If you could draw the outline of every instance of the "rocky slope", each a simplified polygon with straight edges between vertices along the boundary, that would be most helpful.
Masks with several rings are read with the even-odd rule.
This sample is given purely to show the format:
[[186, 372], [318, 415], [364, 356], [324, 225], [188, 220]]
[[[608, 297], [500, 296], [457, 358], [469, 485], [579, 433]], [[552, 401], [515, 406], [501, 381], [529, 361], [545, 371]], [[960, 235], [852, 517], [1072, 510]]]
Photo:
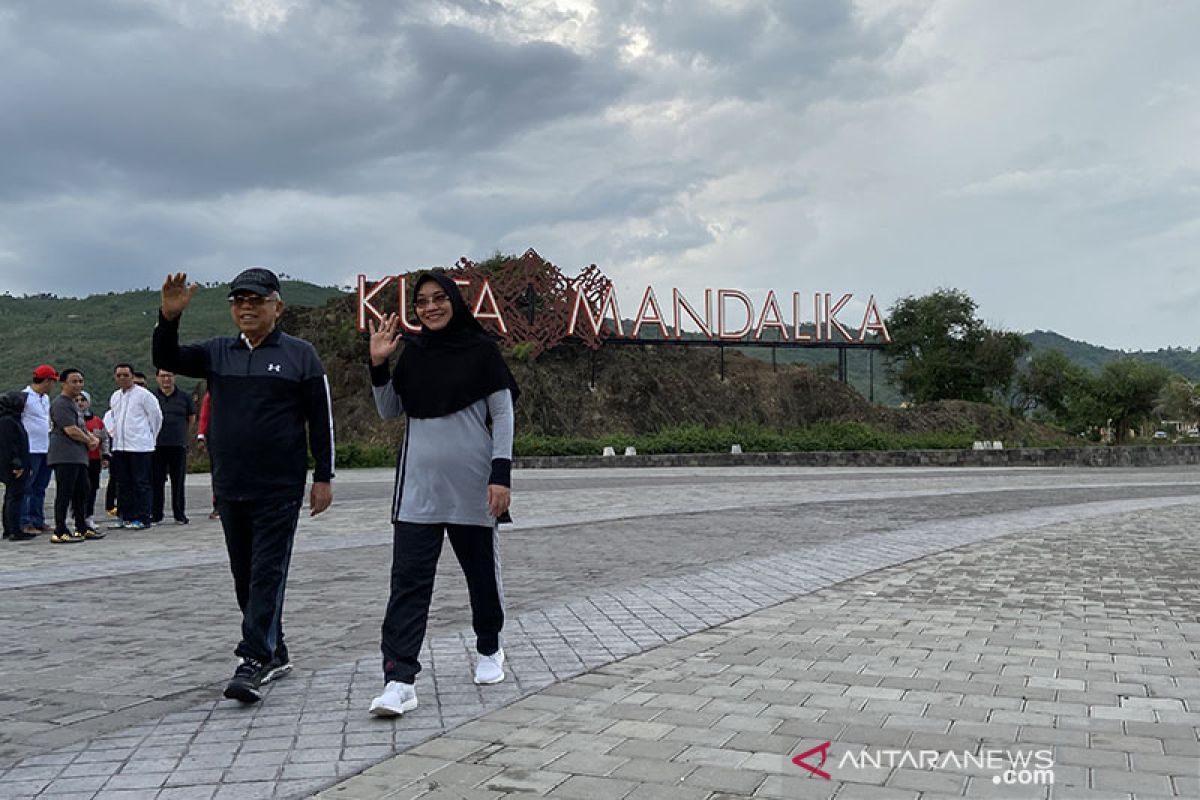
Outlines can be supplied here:
[[[626, 345], [603, 348], [595, 354], [596, 382], [591, 386], [592, 351], [568, 343], [531, 360], [509, 359], [523, 393], [517, 408], [518, 432], [562, 436], [589, 436], [610, 433], [645, 433], [680, 424], [758, 423], [773, 428], [794, 428], [825, 420], [863, 421], [889, 431], [903, 432], [975, 430], [977, 438], [1015, 442], [1053, 439], [1056, 434], [991, 406], [952, 401], [910, 409], [894, 409], [872, 404], [850, 387], [798, 365], [773, 366], [727, 349], [725, 380], [720, 379], [717, 349]], [[374, 444], [395, 443], [399, 432], [398, 422], [377, 419], [366, 376], [367, 338], [355, 330], [353, 297], [340, 297], [319, 308], [287, 308], [282, 324], [285, 331], [312, 341], [320, 352], [330, 379], [340, 441]]]

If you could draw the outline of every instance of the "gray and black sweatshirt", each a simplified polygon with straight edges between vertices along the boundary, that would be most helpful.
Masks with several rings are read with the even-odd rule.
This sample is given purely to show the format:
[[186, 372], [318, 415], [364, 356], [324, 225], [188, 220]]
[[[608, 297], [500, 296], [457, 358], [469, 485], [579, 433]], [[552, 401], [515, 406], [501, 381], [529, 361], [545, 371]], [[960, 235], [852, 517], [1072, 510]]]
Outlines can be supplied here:
[[[496, 524], [488, 509], [487, 485], [510, 486], [514, 420], [512, 396], [508, 389], [501, 389], [456, 412], [439, 417], [407, 419], [405, 436], [399, 455], [398, 471], [391, 520], [427, 524], [449, 524], [490, 527]], [[395, 418], [404, 415], [402, 402], [392, 383], [387, 365], [371, 366], [371, 379], [376, 406], [381, 418]]]

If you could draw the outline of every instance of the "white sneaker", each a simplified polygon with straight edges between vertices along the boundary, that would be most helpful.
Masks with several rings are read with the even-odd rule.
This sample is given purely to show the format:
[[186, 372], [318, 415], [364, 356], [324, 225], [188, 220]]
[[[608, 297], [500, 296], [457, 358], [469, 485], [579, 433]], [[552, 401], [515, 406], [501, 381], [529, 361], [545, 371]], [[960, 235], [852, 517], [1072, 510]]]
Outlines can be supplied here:
[[405, 712], [415, 709], [418, 703], [413, 684], [409, 684], [396, 681], [388, 681], [383, 692], [370, 703], [369, 712], [372, 716], [385, 717], [391, 717], [400, 716]]
[[481, 655], [475, 670], [474, 683], [482, 685], [496, 684], [503, 681], [505, 677], [503, 666], [505, 659], [503, 650], [499, 649], [494, 655]]

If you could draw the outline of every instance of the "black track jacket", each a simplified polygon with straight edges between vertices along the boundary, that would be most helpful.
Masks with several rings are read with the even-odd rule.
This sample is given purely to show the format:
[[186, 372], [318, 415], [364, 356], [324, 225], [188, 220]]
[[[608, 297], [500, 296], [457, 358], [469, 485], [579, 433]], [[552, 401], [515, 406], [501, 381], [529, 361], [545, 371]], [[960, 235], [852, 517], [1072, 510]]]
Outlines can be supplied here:
[[302, 498], [306, 480], [307, 452], [310, 446], [315, 462], [313, 482], [329, 482], [333, 476], [333, 424], [328, 382], [315, 348], [308, 342], [275, 329], [258, 347], [252, 348], [240, 337], [216, 337], [197, 344], [178, 345], [178, 320], [168, 320], [160, 314], [153, 335], [152, 357], [156, 367], [190, 377], [208, 380], [211, 396], [211, 419], [206, 437], [211, 460], [214, 495], [225, 501]]

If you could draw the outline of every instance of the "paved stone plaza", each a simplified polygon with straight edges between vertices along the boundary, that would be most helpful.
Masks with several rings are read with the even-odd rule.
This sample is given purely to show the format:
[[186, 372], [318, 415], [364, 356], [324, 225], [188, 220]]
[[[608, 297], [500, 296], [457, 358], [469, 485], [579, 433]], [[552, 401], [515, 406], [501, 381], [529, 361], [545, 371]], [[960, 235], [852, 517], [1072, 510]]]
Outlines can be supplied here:
[[[284, 620], [297, 672], [272, 687], [261, 705], [244, 708], [218, 697], [232, 669], [238, 622], [218, 524], [204, 520], [208, 488], [198, 475], [190, 488], [192, 526], [168, 526], [71, 547], [5, 542], [0, 565], [5, 653], [0, 670], [0, 797], [166, 798], [471, 798], [542, 795], [571, 798], [939, 798], [943, 797], [1110, 798], [1200, 797], [1200, 580], [1197, 576], [1200, 470], [725, 468], [517, 472], [513, 526], [503, 533], [510, 680], [481, 690], [470, 682], [469, 613], [462, 579], [448, 552], [441, 567], [416, 711], [397, 721], [369, 718], [365, 706], [380, 687], [378, 629], [387, 591], [389, 470], [339, 475], [333, 510], [301, 525]], [[1014, 756], [1050, 759], [1053, 785], [1039, 761], [1009, 771]]]

